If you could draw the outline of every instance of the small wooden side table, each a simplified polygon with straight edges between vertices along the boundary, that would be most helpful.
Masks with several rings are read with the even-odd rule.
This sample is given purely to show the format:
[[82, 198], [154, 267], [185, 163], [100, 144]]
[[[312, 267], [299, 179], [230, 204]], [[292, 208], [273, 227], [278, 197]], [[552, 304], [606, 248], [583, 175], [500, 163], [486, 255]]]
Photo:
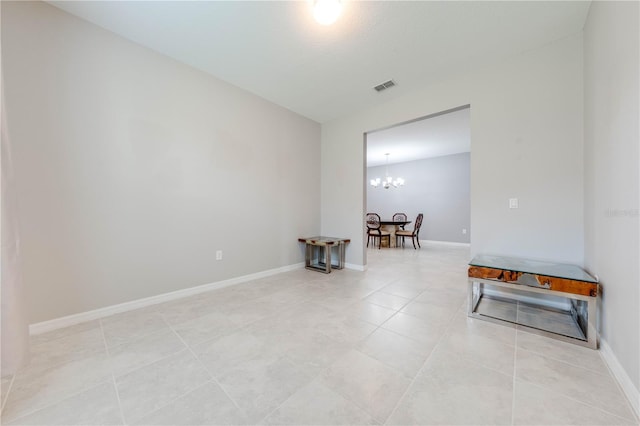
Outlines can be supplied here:
[[[350, 242], [350, 239], [321, 236], [316, 236], [305, 238], [299, 238], [298, 241], [305, 243], [306, 247], [305, 254], [305, 268], [311, 270], [327, 273], [331, 273], [332, 267], [335, 269], [343, 269], [345, 262], [345, 245]], [[331, 255], [331, 248], [335, 246], [338, 250], [338, 257], [336, 265], [332, 265]], [[317, 257], [315, 254], [317, 251]]]

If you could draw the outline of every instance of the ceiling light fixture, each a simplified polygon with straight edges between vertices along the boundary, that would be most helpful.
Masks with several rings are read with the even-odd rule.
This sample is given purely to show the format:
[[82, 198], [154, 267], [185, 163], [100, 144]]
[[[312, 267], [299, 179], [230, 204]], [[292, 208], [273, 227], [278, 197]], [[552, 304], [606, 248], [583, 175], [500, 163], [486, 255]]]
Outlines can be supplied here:
[[384, 189], [388, 189], [392, 187], [396, 188], [404, 185], [405, 181], [401, 178], [396, 178], [395, 180], [389, 175], [388, 170], [388, 165], [389, 153], [386, 153], [386, 162], [385, 179], [381, 181], [381, 178], [371, 179], [370, 184], [375, 188], [382, 186]]
[[342, 6], [340, 0], [314, 0], [314, 16], [317, 22], [323, 25], [330, 25], [334, 23], [340, 15]]

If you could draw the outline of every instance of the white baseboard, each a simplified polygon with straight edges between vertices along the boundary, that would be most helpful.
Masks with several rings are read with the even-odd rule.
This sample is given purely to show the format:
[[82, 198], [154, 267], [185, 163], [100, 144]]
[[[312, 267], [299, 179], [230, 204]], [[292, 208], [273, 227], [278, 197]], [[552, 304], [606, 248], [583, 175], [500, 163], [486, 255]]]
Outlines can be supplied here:
[[470, 243], [452, 242], [445, 241], [429, 240], [421, 240], [420, 239], [421, 243], [425, 243], [439, 245], [453, 246], [464, 247], [470, 247]]
[[29, 325], [29, 331], [31, 335], [39, 334], [61, 328], [109, 316], [115, 314], [129, 311], [186, 297], [266, 277], [281, 273], [304, 268], [304, 263], [299, 263], [243, 276], [212, 283], [197, 286], [162, 294], [132, 301], [71, 315]]
[[362, 272], [367, 270], [367, 265], [360, 265], [348, 263], [346, 263], [344, 264], [345, 268]]
[[622, 390], [629, 402], [637, 417], [640, 418], [640, 393], [631, 380], [608, 344], [604, 339], [600, 339], [600, 352], [605, 362], [618, 382]]

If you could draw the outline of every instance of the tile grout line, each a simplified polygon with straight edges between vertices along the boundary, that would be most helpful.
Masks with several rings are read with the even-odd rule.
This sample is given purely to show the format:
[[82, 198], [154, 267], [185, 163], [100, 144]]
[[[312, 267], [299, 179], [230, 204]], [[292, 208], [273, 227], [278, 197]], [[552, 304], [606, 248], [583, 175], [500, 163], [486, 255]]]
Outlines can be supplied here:
[[[275, 313], [269, 314], [262, 318], [259, 318], [242, 325], [236, 323], [235, 325], [238, 327], [237, 330], [245, 330], [258, 323], [267, 320], [277, 317], [281, 312], [284, 309], [294, 308], [307, 302], [307, 300], [303, 300], [305, 301], [298, 302], [288, 305], [282, 307], [278, 309], [280, 311]], [[216, 339], [215, 337], [202, 342], [200, 343], [204, 343]], [[171, 325], [168, 326], [172, 328]], [[233, 322], [232, 320], [229, 321]]]
[[[185, 347], [173, 353], [159, 359], [143, 365], [133, 370], [129, 371], [123, 374], [129, 374], [140, 369], [165, 360], [182, 352], [189, 352], [194, 356], [209, 375], [210, 379], [198, 386], [176, 397], [157, 408], [143, 415], [141, 419], [157, 411], [182, 398], [192, 392], [204, 386], [209, 383], [214, 383], [220, 387], [228, 398], [229, 398], [240, 411], [244, 413], [244, 411], [238, 407], [234, 400], [230, 397], [226, 391], [215, 378], [196, 354], [191, 349], [178, 334], [161, 315], [162, 319], [169, 328], [172, 333], [183, 343]], [[114, 379], [115, 382], [115, 375], [112, 375]]]
[[[389, 368], [396, 372], [402, 376], [410, 380], [414, 380], [408, 376], [404, 372], [393, 366], [388, 364], [384, 361], [379, 359], [372, 355], [362, 352], [360, 349], [356, 348], [354, 349], [380, 362], [388, 368]], [[404, 335], [397, 332], [393, 330], [384, 328], [380, 326], [370, 334], [367, 338], [371, 336], [375, 331], [381, 330], [395, 335], [408, 340], [414, 343], [418, 344], [422, 344], [422, 342], [413, 338]], [[441, 339], [445, 336], [450, 326], [447, 326], [442, 332]], [[437, 345], [437, 343], [427, 356], [426, 361], [435, 349]], [[488, 367], [485, 367], [498, 373], [505, 374], [501, 372]], [[452, 322], [457, 314], [457, 310], [450, 320]], [[484, 366], [478, 363], [473, 362], [475, 364], [484, 367]], [[420, 372], [420, 368], [416, 373], [416, 375]]]
[[[216, 377], [209, 369], [205, 364], [193, 350], [182, 338], [172, 326], [163, 318], [163, 321], [168, 325], [171, 330], [177, 337], [185, 346], [187, 350], [191, 353], [209, 375], [210, 377], [210, 381], [216, 384], [224, 393], [234, 405], [241, 412], [246, 415], [244, 411], [237, 403], [229, 394]], [[171, 401], [172, 402], [182, 397], [187, 394], [193, 390], [192, 390]]]
[[10, 393], [12, 389], [16, 376], [17, 372], [12, 375], [7, 392], [5, 396], [5, 397], [1, 403], [0, 408], [0, 414], [3, 412]]
[[[123, 371], [117, 374], [112, 371], [112, 375], [115, 377], [118, 377], [131, 374], [139, 370], [165, 360], [171, 357], [176, 355], [181, 352], [185, 351], [188, 348], [180, 348], [172, 353], [162, 355], [160, 358], [151, 360], [129, 369]], [[147, 334], [132, 341], [115, 345], [112, 349], [115, 349], [125, 345], [129, 345], [137, 343], [144, 339], [154, 335], [164, 333], [169, 334], [173, 334], [173, 329], [167, 330], [161, 330], [152, 332]], [[109, 357], [111, 356], [109, 353]]]
[[[547, 392], [551, 392], [574, 402], [599, 411], [608, 415], [616, 417], [622, 420], [629, 421], [637, 421], [636, 419], [626, 418], [619, 415], [596, 406], [591, 405], [584, 401], [576, 399], [566, 394], [563, 394], [554, 390], [548, 388], [537, 383], [529, 381], [525, 379], [518, 379], [521, 381], [539, 388]], [[630, 413], [634, 414], [628, 406]]]
[[[103, 385], [104, 385], [110, 382], [106, 376], [105, 380], [86, 388], [80, 390], [69, 395], [65, 397], [46, 404], [27, 412], [23, 413], [18, 416], [11, 417], [7, 420], [14, 422], [28, 416], [51, 407], [55, 406], [61, 403], [77, 396], [83, 393]], [[2, 419], [4, 421], [8, 419], [3, 419]], [[0, 423], [1, 424], [5, 423]]]
[[[558, 362], [577, 368], [591, 372], [602, 376], [612, 378], [619, 392], [623, 395], [625, 394], [620, 387], [620, 385], [613, 375], [606, 362], [605, 362], [599, 349], [597, 350], [600, 360], [602, 360], [609, 374], [599, 373], [598, 371], [577, 365], [571, 364], [561, 359], [524, 348], [521, 348], [521, 350]], [[562, 395], [570, 400], [595, 409], [602, 412], [613, 416], [624, 420], [624, 418], [612, 412], [610, 412], [599, 407], [595, 407], [586, 403], [586, 402], [573, 398], [568, 395]], [[547, 390], [547, 388], [538, 384], [530, 382], [525, 379], [520, 379], [525, 382], [541, 388]], [[516, 339], [519, 332], [528, 333], [526, 330], [520, 330], [516, 326]], [[631, 407], [627, 406], [627, 407], [634, 417], [636, 417]], [[514, 382], [514, 391], [515, 389], [515, 380]], [[554, 392], [554, 391], [549, 389], [549, 391]], [[629, 405], [628, 400], [626, 405]], [[637, 421], [635, 418], [632, 420]], [[518, 319], [516, 315], [516, 321]], [[519, 310], [516, 311], [518, 314]], [[514, 398], [515, 400], [515, 393]]]
[[[520, 348], [520, 350], [557, 362], [568, 365], [572, 367], [587, 371], [591, 373], [596, 374], [603, 377], [608, 377], [612, 379], [616, 385], [617, 388], [622, 392], [619, 385], [617, 381], [606, 365], [606, 362], [603, 362], [607, 368], [606, 373], [602, 373], [596, 370], [571, 363], [553, 356], [541, 353], [534, 350], [524, 348]], [[516, 330], [525, 333], [530, 333], [525, 330], [519, 330], [516, 326]], [[567, 343], [567, 344], [571, 345], [571, 343]], [[597, 351], [599, 352], [599, 348]], [[567, 342], [560, 342], [565, 343]]]
[[[421, 341], [410, 336], [405, 335], [399, 332], [392, 329], [383, 327], [383, 325], [391, 319], [391, 317], [378, 327], [385, 331], [390, 332], [396, 335], [410, 340], [416, 343], [422, 343]], [[448, 332], [450, 327], [458, 314], [458, 312], [463, 308], [458, 307], [451, 316], [447, 322], [446, 326], [443, 328], [441, 338]], [[418, 319], [422, 321], [426, 321], [425, 319], [411, 315], [402, 311], [398, 311], [392, 317], [399, 313], [410, 317], [414, 319]]]
[[[358, 402], [351, 399], [349, 395], [344, 394], [338, 390], [325, 385], [320, 383], [332, 392], [340, 396], [358, 408], [371, 417], [376, 423], [376, 424], [381, 425], [385, 422], [379, 422], [376, 418], [375, 420], [374, 414], [370, 413], [366, 407], [362, 406]], [[328, 370], [342, 358], [335, 361], [329, 365], [319, 372], [316, 378], [319, 378], [324, 372]], [[370, 356], [359, 351], [355, 347], [351, 347], [350, 351], [352, 350], [357, 351], [361, 353], [365, 356], [369, 357], [375, 360], [375, 358], [370, 357]], [[314, 379], [313, 378], [312, 383]]]
[[[9, 417], [9, 421], [14, 421], [33, 414], [37, 412], [48, 408], [56, 405], [81, 394], [87, 391], [104, 384], [108, 383], [107, 376], [105, 376], [104, 381], [88, 386], [86, 386], [77, 391], [70, 394], [59, 399], [56, 399], [38, 407], [34, 409], [25, 412], [13, 417]], [[10, 391], [13, 386], [13, 381], [15, 380], [16, 374], [14, 374], [12, 381]], [[5, 400], [5, 405], [8, 398], [9, 394], [7, 394]], [[4, 405], [1, 410], [4, 411]], [[103, 338], [104, 343], [104, 334], [102, 334]]]
[[[492, 366], [489, 366], [480, 362], [479, 362], [472, 358], [464, 358], [467, 362], [484, 369], [490, 370], [496, 373], [505, 376], [509, 376], [505, 372], [498, 369]], [[463, 313], [466, 311], [467, 307], [466, 303], [463, 303], [456, 312], [454, 316], [451, 320], [452, 324], [459, 312]], [[504, 346], [515, 347], [515, 337], [513, 345], [501, 342], [499, 339], [495, 339], [492, 337], [486, 337], [486, 339], [490, 340], [495, 342], [496, 341]], [[513, 328], [514, 332], [518, 332], [517, 331], [516, 327], [505, 326], [509, 328]], [[501, 327], [506, 327], [502, 325], [492, 324]], [[465, 320], [469, 317], [465, 314]], [[475, 321], [479, 321], [475, 318], [471, 319]], [[484, 323], [484, 320], [480, 320]], [[448, 331], [448, 329], [444, 332]]]
[[[318, 372], [315, 377], [310, 377], [311, 379], [308, 383], [298, 389], [294, 392], [273, 410], [260, 420], [260, 424], [279, 409], [301, 389], [319, 379], [323, 373], [331, 368], [340, 358], [335, 360]], [[351, 399], [349, 396], [331, 388], [326, 387], [332, 392], [340, 396], [371, 417], [378, 425], [382, 425], [383, 423], [378, 422], [374, 417], [367, 409]], [[376, 327], [373, 330], [357, 342], [365, 340], [369, 337], [376, 331], [381, 328], [381, 326], [366, 322]], [[349, 346], [349, 350], [347, 352], [354, 350], [359, 352], [355, 344]], [[285, 355], [283, 356], [299, 368], [300, 366], [291, 360]], [[325, 336], [332, 339], [332, 337], [321, 331], [318, 332]], [[343, 313], [335, 312], [334, 315], [343, 315]], [[358, 300], [361, 301], [368, 296], [363, 297]], [[358, 318], [356, 318], [362, 321], [367, 322]], [[362, 354], [368, 356], [370, 355]]]
[[125, 419], [121, 401], [120, 397], [116, 380], [114, 375], [112, 372], [111, 377], [117, 399], [120, 415], [124, 426], [128, 424]]
[[[315, 381], [319, 375], [314, 378], [312, 378], [309, 382], [293, 392], [284, 401], [271, 411], [266, 414], [257, 424], [261, 424], [260, 425], [264, 424], [265, 420], [267, 419], [278, 410], [288, 401], [302, 389]], [[291, 362], [295, 365], [298, 365], [294, 363], [293, 362], [293, 361], [289, 360]]]
[[[127, 425], [119, 393], [117, 384], [113, 370], [112, 366], [110, 364], [111, 376], [111, 380], [113, 384], [115, 392], [120, 414], [123, 425]], [[107, 343], [103, 325], [102, 319], [98, 319], [105, 349], [107, 356], [108, 362], [111, 363], [111, 357]]]
[[[143, 339], [158, 333], [162, 332], [164, 330], [153, 330], [155, 331], [144, 332], [143, 334], [128, 338], [122, 342], [118, 342], [112, 345], [111, 348], [114, 349], [121, 346], [135, 343]], [[108, 348], [109, 346], [106, 341], [106, 334], [104, 331], [104, 326], [103, 321], [112, 317], [120, 315], [125, 315], [140, 314], [139, 310], [140, 311], [146, 310], [150, 307], [146, 307], [142, 308], [136, 309], [130, 311], [124, 312], [106, 317], [97, 319], [100, 323], [106, 347]], [[156, 315], [164, 321], [164, 319], [161, 313], [154, 311], [150, 311], [152, 312], [142, 313], [145, 315]]]
[[112, 373], [114, 377], [119, 377], [131, 374], [137, 371], [150, 366], [157, 363], [164, 361], [181, 353], [181, 352], [185, 352], [188, 348], [180, 348], [180, 349], [172, 353], [164, 355], [160, 358], [147, 362], [136, 367], [128, 370], [123, 371], [123, 372], [118, 374]]
[[205, 387], [207, 385], [212, 383], [217, 384], [211, 379], [210, 379], [183, 394], [176, 397], [147, 413], [139, 417], [137, 421], [142, 420], [151, 415], [165, 408], [171, 404], [185, 397], [191, 393]]
[[597, 351], [600, 359], [605, 366], [606, 370], [608, 373], [609, 377], [611, 377], [615, 383], [619, 391], [624, 397], [627, 403], [627, 405], [633, 416], [635, 421], [640, 425], [640, 413], [637, 413], [623, 388], [621, 383], [618, 380], [616, 376], [606, 360], [602, 352], [599, 348]]
[[[303, 388], [309, 385], [319, 379], [322, 373], [330, 368], [338, 360], [326, 367], [322, 370], [305, 385], [301, 387], [294, 392], [277, 407], [265, 416], [261, 420], [258, 424], [261, 424], [272, 415]], [[322, 386], [326, 388], [331, 392], [341, 397], [346, 401], [352, 404], [363, 412], [370, 416], [373, 421], [378, 425], [382, 425], [383, 423], [378, 422], [370, 412], [367, 409], [363, 407], [358, 403], [342, 393], [327, 386], [322, 383], [318, 383]], [[363, 354], [367, 356], [369, 355]]]
[[453, 319], [455, 318], [455, 314], [450, 320], [448, 325], [443, 331], [438, 340], [418, 371], [394, 406], [390, 413], [387, 417], [382, 424], [386, 424], [389, 419], [392, 418], [398, 409], [401, 403], [407, 395], [409, 391], [413, 386], [417, 379], [420, 375], [424, 369], [429, 360], [441, 344], [447, 333], [453, 326]]
[[[395, 308], [383, 305], [372, 301], [364, 300], [368, 298], [372, 295], [379, 292], [379, 290], [376, 290], [371, 294], [362, 299], [362, 301], [376, 306], [388, 309], [394, 309], [398, 311], [402, 309], [408, 305], [412, 300], [407, 298], [408, 302], [404, 304], [399, 308]], [[380, 292], [386, 294], [384, 295], [388, 295], [388, 293]]]

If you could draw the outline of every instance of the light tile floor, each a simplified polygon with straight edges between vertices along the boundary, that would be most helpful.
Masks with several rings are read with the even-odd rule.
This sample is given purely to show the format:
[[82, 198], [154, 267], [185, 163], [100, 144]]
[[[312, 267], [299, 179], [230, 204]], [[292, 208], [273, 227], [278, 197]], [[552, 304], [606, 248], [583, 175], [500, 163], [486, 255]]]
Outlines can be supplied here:
[[465, 314], [467, 248], [424, 244], [422, 249], [369, 249], [369, 271], [339, 270], [327, 275], [303, 269], [47, 333], [32, 337], [32, 364], [12, 377], [2, 377], [2, 424], [143, 424], [186, 425], [207, 424], [457, 424], [639, 424], [597, 351], [559, 342], [508, 327], [467, 318]]

